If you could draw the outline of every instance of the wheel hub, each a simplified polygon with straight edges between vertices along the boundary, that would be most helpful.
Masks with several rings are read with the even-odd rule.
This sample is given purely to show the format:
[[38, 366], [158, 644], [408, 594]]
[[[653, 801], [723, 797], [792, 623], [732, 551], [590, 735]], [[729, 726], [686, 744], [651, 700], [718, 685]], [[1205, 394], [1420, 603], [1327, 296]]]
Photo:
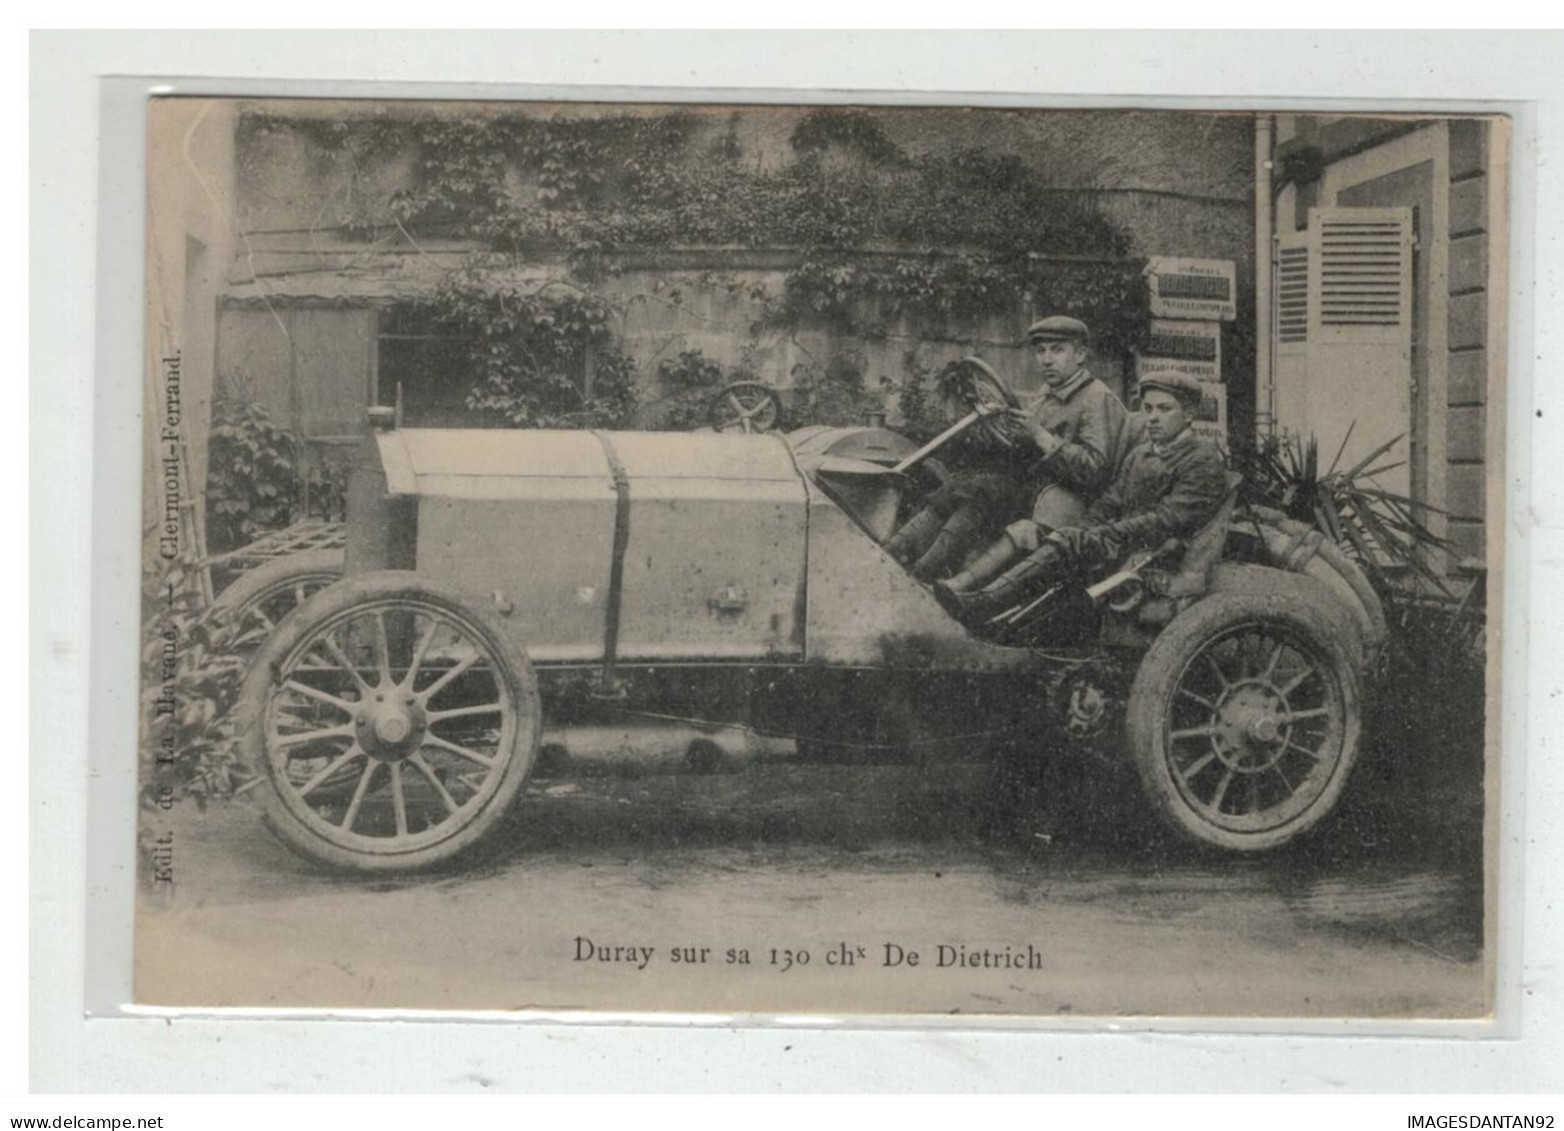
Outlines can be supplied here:
[[1249, 724], [1247, 730], [1248, 737], [1252, 742], [1267, 746], [1275, 744], [1280, 736], [1280, 724], [1274, 716], [1266, 716], [1253, 719]]
[[1221, 759], [1231, 768], [1242, 773], [1254, 773], [1269, 768], [1285, 746], [1283, 715], [1286, 710], [1286, 703], [1275, 690], [1266, 685], [1247, 683], [1232, 687], [1218, 706], [1216, 743]]
[[358, 742], [371, 756], [386, 761], [399, 761], [409, 756], [419, 748], [427, 729], [426, 717], [413, 696], [376, 694], [374, 701], [356, 716], [355, 721]]

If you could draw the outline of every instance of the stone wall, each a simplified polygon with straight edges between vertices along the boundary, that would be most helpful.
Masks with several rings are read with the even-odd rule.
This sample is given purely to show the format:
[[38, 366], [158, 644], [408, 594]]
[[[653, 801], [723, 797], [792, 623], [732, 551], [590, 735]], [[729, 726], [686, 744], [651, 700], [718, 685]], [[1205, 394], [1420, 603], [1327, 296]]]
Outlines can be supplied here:
[[1481, 562], [1485, 558], [1484, 503], [1486, 488], [1485, 440], [1487, 433], [1488, 342], [1489, 170], [1490, 125], [1481, 120], [1457, 120], [1450, 123], [1448, 322], [1447, 341], [1448, 357], [1446, 437], [1448, 530], [1463, 557]]
[[[243, 236], [229, 267], [221, 355], [225, 368], [241, 368], [293, 408], [281, 414], [310, 429], [354, 399], [374, 397], [377, 312], [430, 291], [472, 246], [422, 233], [355, 230], [353, 220], [376, 212], [416, 171], [416, 154], [391, 144], [366, 161], [344, 161], [330, 130], [360, 117], [389, 121], [432, 112], [426, 104], [259, 102], [244, 104], [237, 125], [235, 226]], [[1237, 263], [1241, 316], [1227, 328], [1223, 349], [1235, 430], [1243, 430], [1252, 399], [1253, 117], [1202, 113], [877, 107], [870, 112], [890, 140], [909, 156], [949, 155], [969, 148], [1020, 159], [1066, 200], [1088, 198], [1124, 234], [1128, 258], [1108, 268], [1123, 270], [1149, 254], [1229, 259]], [[874, 326], [872, 331], [766, 328], [764, 295], [777, 300], [800, 255], [793, 249], [670, 249], [643, 253], [620, 274], [595, 285], [623, 311], [617, 330], [637, 362], [649, 421], [663, 392], [653, 381], [659, 362], [692, 349], [725, 368], [789, 389], [802, 372], [846, 364], [860, 369], [867, 388], [892, 394], [913, 369], [936, 370], [948, 360], [976, 352], [1010, 380], [1028, 383], [1020, 337], [1029, 320], [1051, 312], [1027, 295], [951, 325], [884, 317], [880, 310], [856, 309], [854, 321]], [[789, 138], [810, 107], [682, 107], [697, 123], [692, 152], [724, 140], [757, 170], [774, 171], [798, 159]], [[1117, 388], [1133, 365], [1123, 341], [1093, 359], [1093, 369]], [[539, 117], [601, 114], [603, 107], [560, 104], [536, 107]], [[564, 266], [544, 258], [523, 268], [541, 280], [565, 278]], [[505, 189], [523, 199], [538, 187], [512, 165]], [[455, 107], [457, 113], [516, 113], [515, 103]], [[290, 333], [290, 309], [309, 309], [306, 332]], [[300, 393], [300, 380], [332, 383], [318, 393]], [[1016, 249], [1033, 253], [1046, 273], [1050, 248]]]

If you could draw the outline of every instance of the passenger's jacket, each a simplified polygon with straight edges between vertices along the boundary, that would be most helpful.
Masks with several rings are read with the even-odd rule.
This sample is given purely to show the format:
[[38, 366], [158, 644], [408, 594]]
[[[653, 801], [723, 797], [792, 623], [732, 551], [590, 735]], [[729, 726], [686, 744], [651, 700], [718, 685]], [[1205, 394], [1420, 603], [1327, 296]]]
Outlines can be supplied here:
[[1145, 439], [1130, 451], [1113, 483], [1090, 505], [1081, 527], [1057, 531], [1049, 537], [1063, 546], [1083, 570], [1117, 565], [1129, 553], [1159, 546], [1170, 538], [1189, 538], [1216, 514], [1228, 492], [1224, 460], [1215, 445], [1188, 428], [1166, 446], [1158, 446]]

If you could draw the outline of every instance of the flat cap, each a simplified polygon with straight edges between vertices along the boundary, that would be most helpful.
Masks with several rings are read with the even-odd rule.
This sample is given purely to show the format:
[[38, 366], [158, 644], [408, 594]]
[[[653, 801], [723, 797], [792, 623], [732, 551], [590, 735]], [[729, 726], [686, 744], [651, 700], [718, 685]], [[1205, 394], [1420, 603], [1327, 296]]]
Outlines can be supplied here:
[[1141, 379], [1138, 386], [1141, 393], [1154, 389], [1170, 393], [1184, 402], [1198, 405], [1206, 393], [1202, 382], [1191, 374], [1170, 371], [1153, 374]]
[[1085, 323], [1072, 317], [1061, 315], [1054, 315], [1036, 321], [1027, 329], [1026, 336], [1027, 342], [1052, 341], [1074, 341], [1084, 343], [1089, 340], [1089, 330]]

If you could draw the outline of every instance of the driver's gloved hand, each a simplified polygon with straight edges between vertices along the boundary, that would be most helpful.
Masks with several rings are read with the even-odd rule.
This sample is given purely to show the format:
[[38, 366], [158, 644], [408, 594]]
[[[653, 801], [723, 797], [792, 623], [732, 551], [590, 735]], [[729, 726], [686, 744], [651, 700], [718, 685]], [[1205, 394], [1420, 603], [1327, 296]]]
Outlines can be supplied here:
[[984, 414], [983, 427], [998, 444], [1005, 448], [1013, 448], [1019, 445], [1031, 446], [1031, 429], [1015, 410], [995, 409]]

